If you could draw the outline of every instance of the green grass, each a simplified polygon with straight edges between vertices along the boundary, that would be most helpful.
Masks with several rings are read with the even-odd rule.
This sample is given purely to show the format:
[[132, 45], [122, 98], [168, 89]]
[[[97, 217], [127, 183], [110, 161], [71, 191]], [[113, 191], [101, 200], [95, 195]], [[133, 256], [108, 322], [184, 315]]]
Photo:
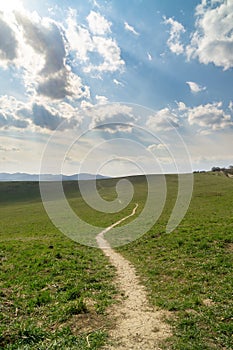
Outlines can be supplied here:
[[[1, 298], [0, 331], [0, 349], [99, 349], [106, 341], [110, 320], [105, 314], [106, 310], [114, 301], [117, 292], [114, 287], [113, 280], [115, 272], [104, 255], [98, 249], [86, 247], [72, 241], [57, 230], [50, 221], [40, 201], [38, 183], [0, 183], [0, 218], [1, 222], [0, 235]], [[232, 301], [233, 231], [232, 210], [233, 180], [226, 177], [209, 174], [195, 174], [195, 182], [193, 196], [188, 212], [179, 226], [170, 234], [165, 233], [166, 225], [176, 199], [177, 189], [177, 176], [167, 176], [168, 198], [163, 212], [159, 220], [147, 234], [135, 241], [118, 249], [126, 258], [133, 262], [143, 283], [147, 288], [151, 304], [156, 305], [171, 312], [170, 322], [173, 328], [173, 335], [164, 345], [164, 349], [183, 350], [204, 349], [208, 350], [233, 348], [233, 306]], [[107, 214], [94, 211], [84, 203], [74, 182], [64, 183], [65, 192], [72, 207], [83, 219], [95, 225], [105, 227], [131, 213], [135, 203], [139, 203], [138, 215], [143, 207], [147, 191], [144, 177], [131, 177], [135, 187], [135, 195], [131, 204], [122, 212], [115, 214]], [[115, 184], [116, 179], [98, 181], [97, 186], [101, 195], [108, 201], [116, 198]]]
[[[61, 234], [51, 223], [38, 199], [38, 183], [14, 183], [12, 184], [0, 184], [2, 194], [0, 208], [0, 279], [1, 283], [0, 290], [0, 349], [99, 349], [106, 339], [106, 329], [110, 326], [105, 314], [106, 309], [114, 300], [116, 292], [113, 284], [114, 270], [100, 250], [79, 245]], [[6, 199], [6, 195], [11, 187], [14, 188], [16, 201], [12, 195]], [[21, 193], [23, 197], [23, 202], [19, 201]]]
[[118, 249], [127, 259], [134, 263], [148, 291], [151, 303], [171, 311], [173, 319], [171, 323], [174, 328], [174, 336], [166, 343], [165, 348], [184, 350], [203, 349], [233, 349], [233, 343], [233, 229], [232, 210], [233, 180], [225, 177], [220, 177], [209, 174], [196, 174], [194, 192], [190, 207], [187, 214], [177, 229], [173, 233], [165, 234], [165, 227], [174, 202], [175, 186], [170, 186], [169, 194], [170, 198], [162, 216], [155, 226], [145, 235], [140, 239], [128, 245]]

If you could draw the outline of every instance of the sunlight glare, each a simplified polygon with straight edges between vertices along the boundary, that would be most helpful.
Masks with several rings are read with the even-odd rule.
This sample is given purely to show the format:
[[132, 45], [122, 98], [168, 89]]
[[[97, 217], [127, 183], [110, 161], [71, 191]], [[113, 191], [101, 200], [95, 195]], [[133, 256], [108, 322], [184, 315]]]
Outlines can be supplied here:
[[14, 10], [18, 10], [22, 8], [23, 6], [22, 1], [20, 0], [6, 0], [8, 1], [1, 2], [0, 5], [0, 11], [2, 11], [6, 13], [13, 12]]

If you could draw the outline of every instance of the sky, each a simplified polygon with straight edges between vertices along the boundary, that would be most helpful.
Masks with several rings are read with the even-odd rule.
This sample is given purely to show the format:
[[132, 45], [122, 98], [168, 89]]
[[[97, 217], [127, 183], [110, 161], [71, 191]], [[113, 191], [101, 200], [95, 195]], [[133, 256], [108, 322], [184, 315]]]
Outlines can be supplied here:
[[233, 0], [162, 0], [68, 0], [62, 1], [8, 0], [0, 3], [0, 172], [57, 173], [73, 174], [79, 172], [94, 172], [114, 176], [142, 173], [167, 172], [187, 172], [195, 170], [208, 170], [215, 166], [227, 167], [233, 163], [232, 149], [233, 121]]

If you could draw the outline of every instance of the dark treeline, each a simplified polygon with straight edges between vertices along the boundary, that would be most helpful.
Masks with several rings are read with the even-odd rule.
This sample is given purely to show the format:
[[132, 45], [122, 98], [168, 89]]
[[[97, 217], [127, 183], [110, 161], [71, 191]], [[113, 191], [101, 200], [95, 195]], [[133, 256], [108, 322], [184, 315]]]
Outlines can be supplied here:
[[[228, 166], [230, 167], [224, 168], [226, 167], [213, 166], [210, 171], [213, 172], [218, 173], [222, 172], [223, 173], [227, 176], [229, 175], [227, 174], [233, 175], [233, 165]], [[205, 173], [208, 171], [203, 170], [199, 171], [199, 170], [193, 172], [196, 173]]]
[[217, 167], [219, 166], [212, 167], [211, 171], [214, 172], [223, 172], [227, 174], [233, 174], [233, 165], [231, 165], [227, 168], [222, 167], [224, 168]]

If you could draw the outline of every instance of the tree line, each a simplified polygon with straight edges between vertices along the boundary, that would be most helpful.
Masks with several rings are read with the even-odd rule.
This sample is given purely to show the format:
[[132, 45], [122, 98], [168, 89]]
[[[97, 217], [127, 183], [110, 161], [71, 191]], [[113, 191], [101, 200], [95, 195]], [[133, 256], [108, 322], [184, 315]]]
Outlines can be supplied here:
[[223, 167], [223, 168], [216, 166], [212, 167], [211, 171], [214, 172], [222, 172], [226, 174], [226, 175], [228, 174], [232, 174], [233, 176], [233, 165], [231, 165], [227, 168]]

